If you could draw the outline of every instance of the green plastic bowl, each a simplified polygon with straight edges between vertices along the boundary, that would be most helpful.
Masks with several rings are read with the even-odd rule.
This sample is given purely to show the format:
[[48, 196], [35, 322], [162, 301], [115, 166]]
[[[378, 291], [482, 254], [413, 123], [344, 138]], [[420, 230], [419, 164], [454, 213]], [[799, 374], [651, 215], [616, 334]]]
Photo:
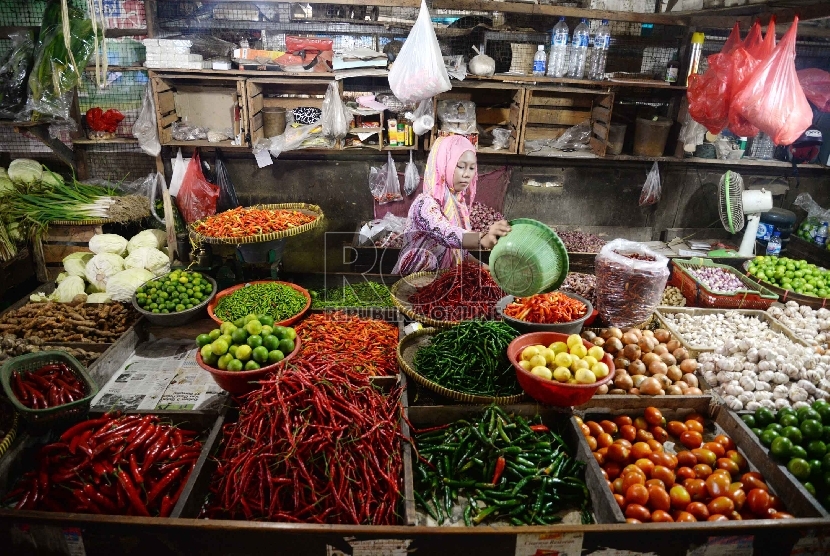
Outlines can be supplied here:
[[500, 239], [491, 252], [489, 262], [491, 274], [498, 285], [506, 292], [517, 297], [526, 297], [557, 289], [565, 280], [569, 267], [567, 250], [562, 241], [550, 227], [536, 220], [521, 218], [509, 221], [511, 232]]

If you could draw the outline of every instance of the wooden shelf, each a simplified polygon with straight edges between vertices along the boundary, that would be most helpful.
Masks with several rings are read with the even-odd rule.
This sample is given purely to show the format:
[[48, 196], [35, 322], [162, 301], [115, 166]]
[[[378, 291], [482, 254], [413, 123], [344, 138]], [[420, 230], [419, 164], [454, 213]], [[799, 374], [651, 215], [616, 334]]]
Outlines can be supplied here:
[[565, 85], [569, 86], [576, 85], [585, 87], [609, 90], [616, 88], [628, 87], [635, 88], [661, 89], [685, 93], [687, 87], [674, 85], [658, 80], [642, 80], [618, 78], [598, 81], [598, 80], [525, 75], [497, 74], [491, 77], [468, 75], [464, 81], [453, 81], [453, 87], [463, 88], [473, 86], [489, 86], [501, 84], [514, 85], [518, 84], [527, 86], [532, 85], [542, 86], [551, 85]]
[[[740, 159], [736, 160], [710, 159], [695, 157], [680, 158], [674, 157], [644, 157], [629, 155], [608, 155], [602, 160], [615, 161], [646, 162], [661, 162], [681, 164], [695, 164], [717, 166], [735, 166], [765, 168], [773, 168], [792, 169], [792, 164], [788, 162], [773, 160]], [[830, 170], [829, 168], [820, 164], [799, 164], [798, 169], [819, 170]]]
[[117, 137], [112, 139], [100, 140], [87, 139], [83, 138], [73, 139], [72, 143], [76, 145], [94, 145], [117, 144], [137, 144], [138, 140], [134, 138], [127, 138]]
[[184, 141], [177, 141], [173, 140], [162, 144], [163, 147], [208, 147], [228, 149], [240, 149], [249, 150], [252, 148], [248, 145], [236, 145], [232, 144], [231, 140], [227, 140], [218, 142], [210, 142], [206, 140]]
[[[112, 65], [107, 66], [107, 71], [117, 72], [126, 71], [147, 71], [150, 69], [140, 65], [126, 66]], [[95, 71], [96, 69], [95, 65], [87, 65], [84, 71]]]
[[348, 133], [376, 133], [381, 132], [384, 130], [379, 127], [364, 127], [362, 128], [350, 128]]
[[296, 79], [314, 79], [330, 81], [334, 79], [335, 73], [324, 73], [314, 72], [296, 73], [280, 71], [270, 71], [248, 70], [233, 69], [229, 70], [195, 69], [161, 68], [144, 68], [154, 74], [167, 77], [173, 77], [180, 75], [188, 77], [202, 76], [238, 77], [259, 78], [278, 77]]

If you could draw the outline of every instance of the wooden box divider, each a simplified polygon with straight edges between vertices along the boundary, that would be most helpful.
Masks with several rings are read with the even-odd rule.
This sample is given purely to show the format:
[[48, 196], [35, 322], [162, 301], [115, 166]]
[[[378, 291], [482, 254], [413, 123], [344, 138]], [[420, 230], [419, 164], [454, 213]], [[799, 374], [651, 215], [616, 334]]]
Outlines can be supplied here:
[[33, 240], [33, 255], [36, 266], [36, 277], [41, 282], [51, 282], [63, 271], [63, 258], [75, 252], [89, 252], [88, 242], [94, 235], [102, 233], [102, 225], [51, 225], [44, 236], [36, 236]]
[[[283, 108], [287, 111], [300, 107], [311, 107], [322, 108], [322, 104], [330, 79], [322, 79], [282, 77], [278, 78], [251, 78], [246, 81], [246, 93], [249, 112], [251, 143], [255, 144], [258, 139], [265, 138], [263, 110], [267, 108]], [[342, 80], [339, 84], [342, 93]]]

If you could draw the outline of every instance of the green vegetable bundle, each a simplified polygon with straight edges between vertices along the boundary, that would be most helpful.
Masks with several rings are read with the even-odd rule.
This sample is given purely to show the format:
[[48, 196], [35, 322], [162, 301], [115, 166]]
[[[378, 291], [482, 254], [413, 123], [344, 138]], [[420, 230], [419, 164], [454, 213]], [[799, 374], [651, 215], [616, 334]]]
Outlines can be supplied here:
[[394, 307], [389, 289], [383, 284], [372, 282], [363, 282], [354, 285], [348, 284], [340, 287], [317, 290], [311, 292], [312, 302], [312, 308], [316, 309], [331, 308], [360, 307]]
[[233, 321], [251, 315], [266, 315], [272, 317], [278, 323], [296, 315], [302, 311], [306, 305], [307, 300], [303, 294], [287, 285], [274, 282], [252, 284], [241, 288], [228, 295], [224, 296], [218, 301], [214, 311], [215, 316], [224, 321]]
[[[415, 497], [417, 504], [439, 524], [463, 519], [466, 526], [495, 521], [508, 522], [513, 525], [548, 525], [561, 521], [560, 511], [571, 509], [580, 509], [583, 523], [591, 523], [590, 500], [584, 477], [585, 464], [577, 460], [560, 435], [541, 422], [539, 415], [531, 419], [509, 415], [494, 404], [487, 408], [480, 419], [460, 420], [452, 424], [426, 429], [413, 437], [418, 458], [415, 462]], [[463, 508], [460, 516], [452, 511], [455, 506]]]

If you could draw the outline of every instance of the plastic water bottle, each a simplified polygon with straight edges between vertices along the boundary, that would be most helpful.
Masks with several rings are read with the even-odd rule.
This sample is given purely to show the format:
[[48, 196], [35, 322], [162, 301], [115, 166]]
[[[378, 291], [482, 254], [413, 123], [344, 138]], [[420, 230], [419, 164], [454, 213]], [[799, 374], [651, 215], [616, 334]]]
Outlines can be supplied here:
[[545, 74], [547, 60], [547, 56], [544, 49], [544, 45], [539, 45], [533, 61], [533, 69], [532, 74], [538, 76], [544, 76]]
[[776, 231], [774, 231], [767, 244], [766, 251], [766, 256], [775, 256], [780, 255], [782, 245], [781, 242], [780, 233], [777, 229]]
[[579, 79], [584, 77], [587, 53], [590, 34], [590, 30], [585, 19], [582, 19], [581, 23], [575, 29], [572, 37], [568, 76]]
[[828, 234], [828, 222], [822, 222], [816, 233], [814, 241], [816, 245], [822, 248], [826, 246]]
[[589, 78], [593, 80], [600, 80], [604, 79], [607, 59], [607, 53], [610, 46], [610, 28], [607, 20], [602, 20], [602, 24], [598, 29], [594, 38], [593, 55], [589, 74]]
[[568, 41], [570, 31], [564, 17], [560, 17], [560, 20], [554, 28], [552, 33], [550, 57], [547, 72], [548, 76], [559, 77], [563, 77], [567, 72], [566, 60]]

